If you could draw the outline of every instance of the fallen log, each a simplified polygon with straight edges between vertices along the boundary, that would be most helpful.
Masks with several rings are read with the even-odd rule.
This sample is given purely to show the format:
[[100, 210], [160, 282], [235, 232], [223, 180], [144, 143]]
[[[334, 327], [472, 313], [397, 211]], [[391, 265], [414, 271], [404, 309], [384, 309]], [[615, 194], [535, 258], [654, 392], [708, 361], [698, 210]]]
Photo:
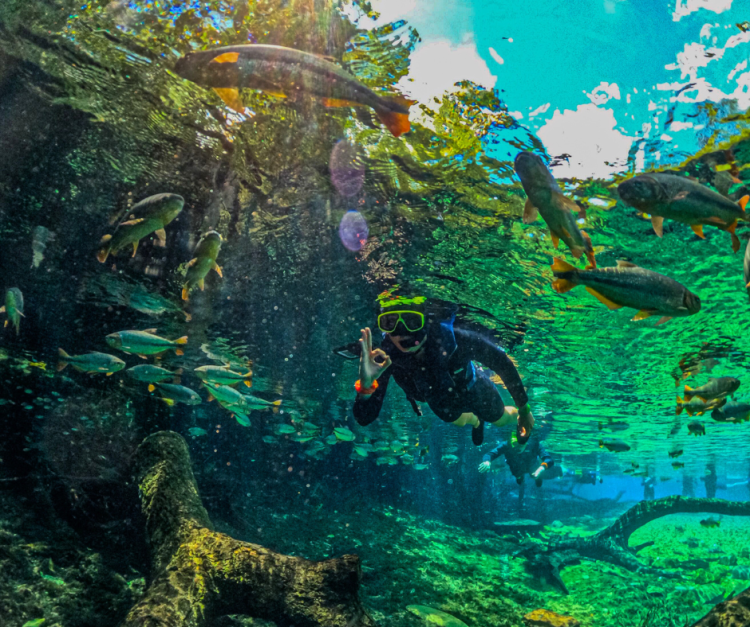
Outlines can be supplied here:
[[532, 545], [516, 553], [527, 559], [527, 569], [538, 578], [543, 579], [554, 585], [567, 595], [568, 591], [559, 572], [566, 566], [578, 563], [584, 559], [607, 561], [633, 571], [649, 572], [668, 577], [678, 576], [668, 571], [649, 568], [636, 557], [637, 551], [646, 547], [648, 543], [632, 548], [628, 546], [629, 538], [635, 530], [656, 519], [667, 515], [681, 513], [711, 513], [723, 515], [741, 515], [750, 516], [750, 502], [735, 502], [718, 499], [672, 496], [659, 499], [642, 501], [628, 510], [611, 525], [593, 536], [582, 538], [566, 538], [552, 541], [545, 546]]
[[151, 435], [142, 442], [134, 457], [135, 474], [140, 489], [142, 508], [145, 515], [151, 555], [150, 582], [142, 599], [131, 610], [120, 627], [207, 627], [220, 616], [239, 614], [272, 621], [279, 627], [375, 627], [375, 623], [364, 609], [358, 597], [358, 589], [361, 576], [359, 558], [354, 555], [318, 562], [280, 554], [258, 545], [240, 541], [215, 531], [199, 497], [185, 440], [176, 433], [166, 431]]
[[747, 627], [750, 623], [750, 588], [736, 596], [715, 606], [707, 615], [693, 625], [692, 627]]

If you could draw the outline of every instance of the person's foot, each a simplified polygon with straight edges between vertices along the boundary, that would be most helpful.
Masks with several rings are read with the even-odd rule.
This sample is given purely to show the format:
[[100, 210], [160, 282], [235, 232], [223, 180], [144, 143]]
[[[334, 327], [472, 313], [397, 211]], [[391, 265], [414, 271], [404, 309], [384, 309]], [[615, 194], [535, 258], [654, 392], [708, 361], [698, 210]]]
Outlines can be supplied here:
[[473, 427], [471, 435], [472, 437], [472, 441], [475, 446], [479, 446], [483, 443], [484, 427], [484, 422], [480, 420], [477, 426]]

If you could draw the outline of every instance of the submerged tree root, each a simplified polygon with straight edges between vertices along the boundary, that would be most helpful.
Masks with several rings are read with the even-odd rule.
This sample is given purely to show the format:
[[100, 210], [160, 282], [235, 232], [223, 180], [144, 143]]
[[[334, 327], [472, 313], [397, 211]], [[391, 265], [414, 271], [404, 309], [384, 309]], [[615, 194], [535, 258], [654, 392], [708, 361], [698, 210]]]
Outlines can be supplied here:
[[559, 573], [565, 566], [577, 563], [584, 559], [607, 561], [633, 571], [650, 572], [665, 576], [675, 576], [668, 572], [647, 567], [636, 556], [637, 551], [652, 543], [646, 543], [634, 548], [628, 546], [629, 538], [636, 529], [662, 516], [680, 513], [711, 513], [725, 515], [741, 515], [750, 516], [750, 502], [735, 502], [718, 499], [672, 496], [659, 499], [640, 502], [627, 511], [610, 526], [591, 537], [565, 539], [552, 542], [545, 547], [532, 546], [518, 553], [528, 560], [527, 567], [532, 574], [555, 585], [567, 595], [568, 591]]
[[141, 494], [142, 508], [146, 518], [151, 554], [151, 583], [141, 601], [132, 608], [121, 627], [204, 627], [218, 617], [229, 614], [242, 614], [273, 621], [280, 627], [374, 627], [375, 623], [365, 611], [358, 598], [360, 575], [359, 558], [354, 555], [318, 562], [276, 553], [261, 546], [240, 541], [213, 531], [210, 519], [200, 500], [191, 467], [187, 447], [182, 437], [172, 432], [159, 432], [144, 439], [135, 456], [135, 471]]
[[693, 625], [693, 627], [747, 627], [750, 623], [750, 588], [749, 588], [731, 599], [721, 603], [716, 606], [703, 618]]

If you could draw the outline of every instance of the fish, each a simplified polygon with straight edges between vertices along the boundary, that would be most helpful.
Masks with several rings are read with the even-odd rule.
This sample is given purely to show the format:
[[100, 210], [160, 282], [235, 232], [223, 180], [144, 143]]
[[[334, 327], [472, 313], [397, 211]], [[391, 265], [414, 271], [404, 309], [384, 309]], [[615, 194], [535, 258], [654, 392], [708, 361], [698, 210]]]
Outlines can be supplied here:
[[590, 265], [595, 268], [596, 264], [592, 242], [587, 233], [578, 229], [577, 218], [585, 215], [575, 202], [565, 197], [557, 182], [539, 156], [529, 152], [520, 152], [515, 159], [514, 166], [527, 196], [523, 218], [524, 224], [530, 224], [541, 214], [550, 231], [554, 247], [558, 249], [560, 239], [568, 246], [574, 258], [579, 259], [584, 253]]
[[130, 354], [135, 354], [145, 359], [147, 355], [153, 355], [160, 354], [168, 350], [174, 350], [176, 355], [184, 355], [182, 348], [187, 342], [189, 337], [184, 336], [174, 340], [169, 340], [155, 335], [156, 329], [148, 329], [143, 331], [131, 330], [118, 332], [107, 335], [105, 339], [109, 346]]
[[181, 385], [173, 384], [158, 383], [157, 385], [161, 394], [161, 398], [167, 405], [172, 406], [176, 403], [181, 403], [189, 405], [196, 405], [202, 402], [201, 397], [193, 390]]
[[684, 467], [686, 465], [682, 462], [673, 462], [672, 465], [672, 467], [676, 470]]
[[97, 257], [100, 262], [104, 263], [110, 254], [115, 254], [121, 249], [129, 245], [133, 246], [133, 256], [135, 256], [140, 240], [154, 232], [162, 244], [166, 245], [166, 233], [164, 227], [176, 218], [182, 210], [184, 203], [184, 198], [176, 194], [167, 193], [151, 196], [139, 202], [131, 208], [132, 219], [120, 223], [112, 234], [103, 235]]
[[194, 258], [188, 263], [185, 283], [182, 292], [182, 299], [187, 301], [189, 297], [189, 291], [197, 285], [203, 291], [205, 278], [212, 269], [221, 277], [223, 277], [222, 271], [216, 260], [221, 248], [222, 239], [220, 234], [215, 231], [210, 231], [201, 238], [196, 247], [194, 254]]
[[661, 274], [642, 268], [628, 261], [618, 260], [616, 267], [579, 269], [558, 258], [554, 258], [551, 268], [554, 275], [553, 287], [560, 295], [579, 285], [584, 285], [586, 290], [611, 310], [627, 307], [639, 310], [632, 320], [641, 320], [658, 313], [662, 316], [656, 325], [662, 324], [674, 317], [682, 317], [697, 314], [701, 308], [700, 298], [678, 282]]
[[682, 449], [677, 449], [670, 451], [668, 454], [670, 458], [675, 458], [679, 457], [683, 454], [684, 450]]
[[239, 89], [248, 88], [293, 98], [305, 94], [315, 97], [326, 107], [349, 107], [364, 106], [372, 108], [380, 120], [396, 138], [410, 130], [409, 113], [410, 101], [402, 98], [387, 98], [372, 91], [351, 74], [323, 57], [296, 49], [273, 45], [254, 44], [232, 46], [189, 53], [177, 60], [173, 71], [183, 78], [202, 86], [213, 88], [222, 100], [233, 110], [244, 113], [245, 109], [240, 99]]
[[603, 447], [612, 452], [625, 452], [631, 449], [629, 445], [623, 441], [619, 440], [613, 440], [607, 441], [603, 440], [599, 440], [599, 447], [602, 448]]
[[748, 239], [748, 243], [745, 251], [743, 269], [743, 274], [745, 285], [746, 291], [750, 297], [750, 239]]
[[40, 225], [35, 227], [32, 233], [32, 241], [31, 245], [32, 251], [32, 268], [38, 268], [44, 258], [44, 253], [48, 244], [54, 239], [54, 235], [45, 227]]
[[697, 388], [691, 388], [686, 385], [684, 395], [687, 402], [696, 397], [705, 402], [725, 398], [735, 392], [740, 387], [740, 381], [733, 377], [719, 377], [710, 379], [707, 383]]
[[710, 415], [715, 421], [722, 422], [738, 423], [750, 421], [750, 403], [734, 403], [715, 408]]
[[713, 517], [708, 517], [710, 518], [700, 520], [700, 525], [704, 527], [711, 528], [719, 527], [721, 523], [721, 519], [717, 519]]
[[598, 429], [601, 430], [606, 429], [614, 431], [622, 431], [626, 430], [630, 428], [630, 424], [626, 422], [622, 421], [610, 421], [606, 423], [598, 422]]
[[726, 403], [726, 399], [722, 399], [709, 401], [705, 401], [695, 398], [689, 402], [685, 401], [678, 395], [676, 398], [676, 415], [679, 415], [684, 409], [689, 416], [698, 415], [702, 415], [707, 411], [720, 407]]
[[207, 431], [205, 429], [198, 427], [193, 427], [188, 429], [189, 434], [194, 437], [199, 437], [207, 435]]
[[673, 371], [672, 375], [675, 381], [675, 386], [679, 387], [681, 378], [682, 380], [700, 373], [709, 373], [720, 363], [718, 359], [712, 357], [704, 358], [700, 356], [703, 351], [703, 349], [696, 354], [689, 354], [682, 357], [679, 363], [679, 367]]
[[7, 318], [3, 326], [7, 327], [9, 323], [13, 323], [17, 336], [20, 332], [20, 321], [21, 317], [25, 317], [24, 310], [24, 302], [22, 292], [17, 287], [13, 287], [6, 290], [5, 302], [4, 306], [0, 307], [0, 313], [7, 313]]
[[659, 238], [663, 236], [663, 219], [671, 219], [689, 225], [698, 237], [704, 238], [703, 225], [712, 225], [731, 234], [733, 252], [739, 251], [740, 243], [735, 231], [738, 221], [748, 221], [748, 215], [744, 212], [750, 196], [745, 196], [736, 203], [703, 185], [686, 177], [667, 173], [651, 173], [636, 176], [618, 185], [618, 193], [625, 203], [651, 216], [653, 229]]
[[204, 382], [209, 382], [218, 385], [234, 386], [242, 382], [248, 387], [252, 386], [251, 378], [252, 374], [251, 370], [244, 374], [236, 372], [225, 366], [212, 366], [203, 366], [194, 369], [196, 376]]
[[155, 389], [153, 384], [171, 379], [174, 383], [179, 383], [179, 372], [173, 372], [161, 367], [148, 364], [144, 364], [132, 367], [124, 372], [129, 376], [138, 381], [144, 382], [149, 384], [148, 389], [151, 393]]
[[58, 351], [59, 355], [59, 360], [57, 366], [57, 372], [62, 371], [69, 364], [79, 371], [91, 374], [105, 374], [109, 376], [123, 369], [126, 365], [124, 361], [112, 355], [98, 352], [94, 352], [75, 356], [68, 355], [61, 347]]
[[296, 428], [294, 426], [287, 424], [281, 424], [277, 426], [276, 431], [279, 434], [293, 434], [297, 432]]
[[343, 441], [354, 441], [355, 437], [354, 433], [346, 427], [338, 427], [333, 430], [334, 434], [338, 440]]
[[696, 436], [701, 436], [705, 435], [705, 426], [701, 423], [698, 420], [692, 421], [687, 425], [689, 433]]
[[270, 402], [251, 395], [244, 395], [232, 387], [223, 385], [217, 385], [207, 382], [204, 383], [209, 390], [209, 401], [215, 399], [223, 406], [228, 409], [236, 408], [242, 410], [256, 410], [277, 407], [281, 405], [281, 400]]

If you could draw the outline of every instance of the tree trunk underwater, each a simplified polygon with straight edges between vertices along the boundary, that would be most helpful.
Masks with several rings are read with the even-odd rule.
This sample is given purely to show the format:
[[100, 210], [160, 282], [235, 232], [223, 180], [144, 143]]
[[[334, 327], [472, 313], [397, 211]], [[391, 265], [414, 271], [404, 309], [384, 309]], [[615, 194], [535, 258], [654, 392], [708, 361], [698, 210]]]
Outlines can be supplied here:
[[584, 559], [608, 561], [632, 571], [651, 572], [666, 576], [675, 576], [668, 572], [647, 567], [636, 556], [636, 552], [654, 543], [649, 542], [637, 547], [628, 547], [628, 541], [633, 532], [642, 526], [662, 516], [681, 513], [706, 513], [750, 516], [750, 502], [737, 502], [717, 499], [672, 496], [654, 500], [642, 501], [631, 508], [618, 518], [613, 524], [591, 537], [563, 539], [551, 542], [545, 547], [531, 546], [517, 553], [527, 559], [527, 569], [538, 578], [543, 579], [556, 586], [567, 595], [568, 591], [560, 575], [561, 569]]
[[164, 431], [149, 436], [141, 443], [134, 457], [134, 468], [140, 491], [142, 507], [146, 520], [151, 556], [150, 583], [143, 598], [132, 608], [121, 627], [200, 627], [209, 625], [212, 620], [227, 614], [242, 614], [275, 622], [280, 627], [375, 627], [375, 623], [364, 609], [358, 597], [358, 589], [361, 576], [359, 558], [354, 555], [318, 562], [284, 555], [213, 531], [211, 522], [201, 502], [191, 467], [187, 446], [183, 438], [174, 432]]
[[750, 624], [750, 587], [738, 595], [717, 605], [704, 617], [691, 627], [745, 627]]

